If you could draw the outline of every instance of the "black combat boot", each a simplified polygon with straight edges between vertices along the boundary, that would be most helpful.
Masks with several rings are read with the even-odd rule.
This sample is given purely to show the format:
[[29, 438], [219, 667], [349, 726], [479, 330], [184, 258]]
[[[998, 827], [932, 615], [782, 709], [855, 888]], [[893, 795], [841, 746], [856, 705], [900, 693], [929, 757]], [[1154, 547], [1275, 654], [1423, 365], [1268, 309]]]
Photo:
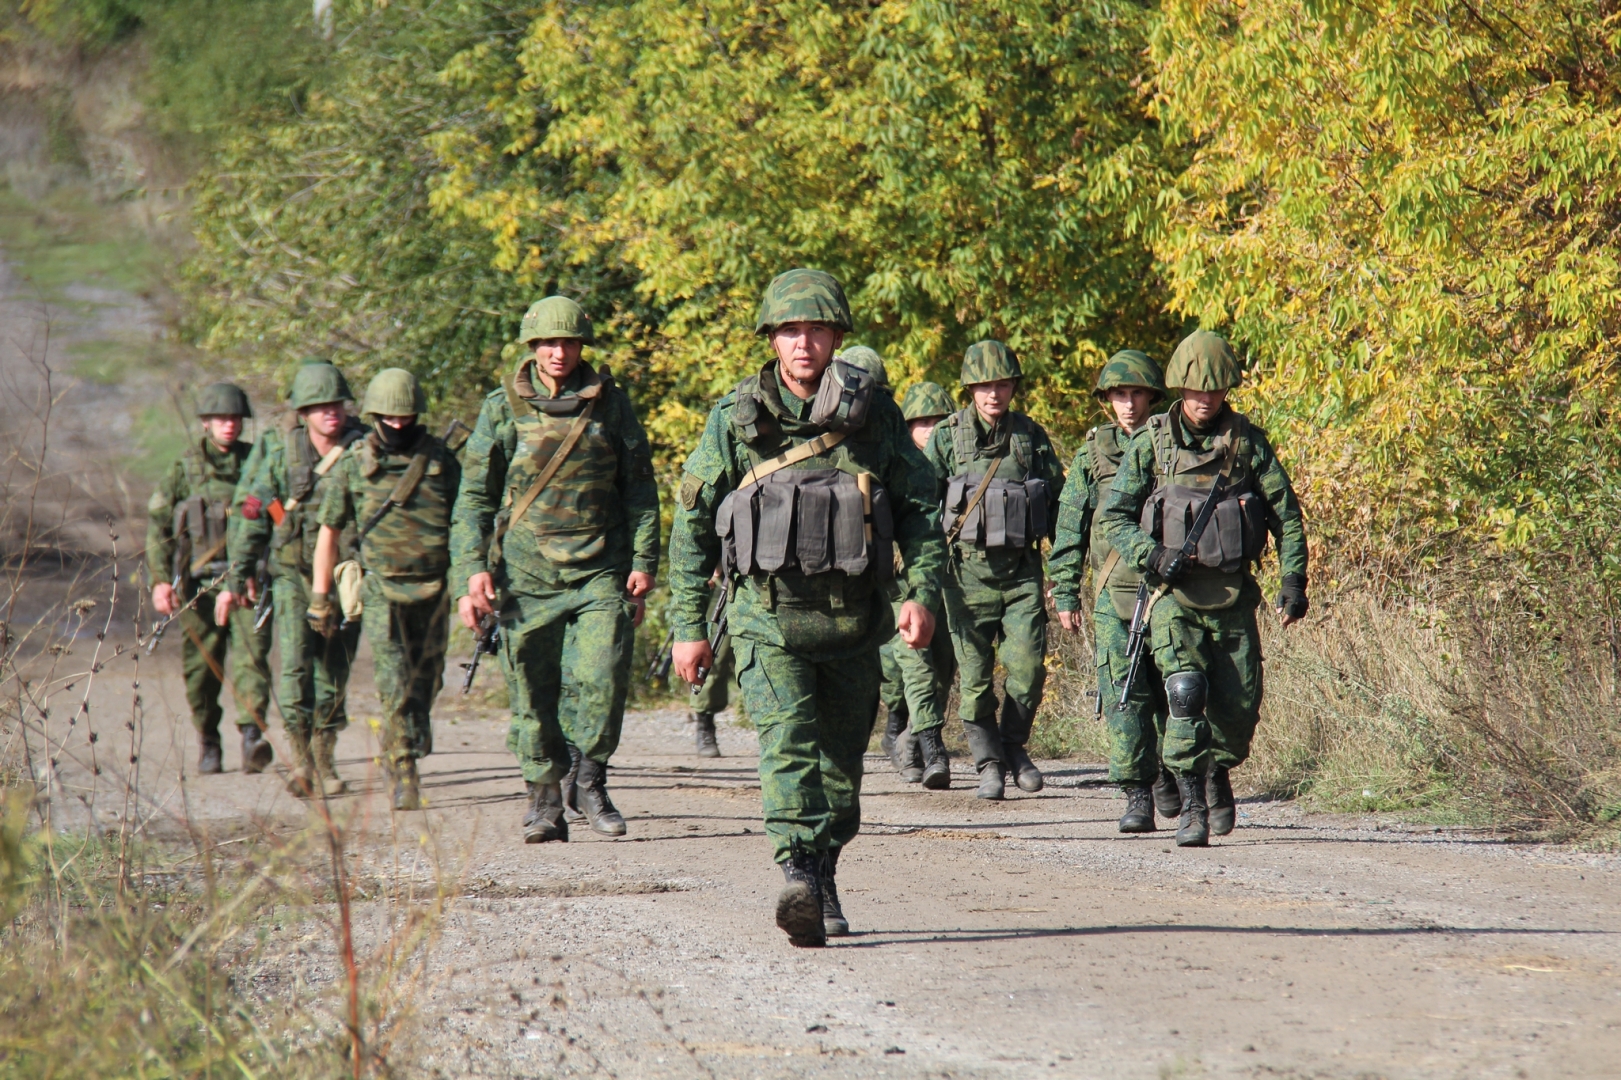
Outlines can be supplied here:
[[627, 829], [625, 821], [610, 799], [606, 787], [606, 765], [582, 756], [579, 761], [575, 789], [577, 804], [588, 820], [592, 830], [603, 835], [616, 837], [626, 835]]
[[1181, 814], [1181, 800], [1174, 775], [1161, 764], [1159, 774], [1152, 786], [1153, 799], [1159, 816], [1168, 819], [1175, 819]]
[[1235, 826], [1236, 809], [1228, 768], [1224, 766], [1214, 766], [1206, 782], [1206, 792], [1209, 826], [1212, 835], [1223, 836], [1230, 834]]
[[563, 803], [563, 810], [566, 820], [572, 823], [579, 823], [585, 821], [585, 814], [579, 809], [577, 779], [583, 754], [570, 743], [568, 749], [571, 761], [571, 765], [560, 781]]
[[964, 730], [971, 752], [974, 756], [978, 780], [976, 797], [989, 800], [1000, 800], [1004, 798], [1005, 788], [1003, 774], [1004, 765], [1001, 757], [1002, 743], [994, 719], [964, 723]]
[[895, 754], [899, 763], [899, 778], [906, 783], [918, 783], [922, 781], [924, 770], [924, 761], [923, 752], [916, 736], [908, 729], [897, 739]]
[[696, 738], [695, 751], [697, 756], [707, 758], [718, 758], [722, 756], [718, 746], [714, 713], [697, 711], [694, 715], [696, 727]]
[[1021, 790], [1033, 793], [1042, 790], [1045, 780], [1031, 760], [1025, 748], [1031, 734], [1035, 712], [1010, 696], [1004, 696], [999, 732], [1003, 742], [1003, 762]]
[[568, 824], [564, 819], [562, 794], [559, 784], [545, 784], [526, 782], [529, 799], [523, 822], [524, 842], [529, 844], [568, 840]]
[[800, 947], [824, 947], [826, 941], [820, 873], [821, 856], [814, 852], [796, 850], [781, 864], [786, 883], [776, 902], [776, 923], [789, 937], [791, 944]]
[[950, 788], [950, 758], [942, 739], [940, 727], [920, 731], [914, 738], [923, 758], [923, 767], [921, 781], [924, 788], [931, 790], [944, 790]]
[[415, 758], [406, 758], [395, 764], [393, 772], [393, 808], [399, 811], [412, 811], [421, 809], [421, 800], [417, 765]]
[[218, 774], [223, 771], [221, 738], [219, 730], [216, 728], [210, 732], [206, 730], [200, 733], [201, 745], [198, 769], [199, 774]]
[[1027, 792], [1039, 792], [1044, 786], [1044, 777], [1031, 760], [1024, 746], [1004, 743], [1004, 758], [1020, 789]]
[[[898, 738], [906, 729], [908, 725], [908, 715], [903, 709], [894, 708], [887, 710], [886, 727], [881, 740], [881, 746], [884, 753], [893, 757], [894, 749]], [[897, 763], [897, 772], [899, 767]]]
[[1154, 809], [1149, 789], [1135, 786], [1124, 786], [1122, 790], [1127, 800], [1127, 807], [1118, 824], [1118, 831], [1122, 833], [1146, 833], [1155, 831]]
[[821, 906], [825, 937], [849, 936], [849, 923], [844, 916], [837, 893], [835, 880], [836, 866], [842, 848], [832, 848], [821, 856], [819, 869], [822, 893]]
[[1178, 775], [1177, 780], [1182, 806], [1182, 811], [1175, 839], [1177, 846], [1207, 846], [1209, 833], [1208, 809], [1205, 800], [1204, 783], [1205, 777], [1197, 775]]
[[274, 755], [273, 749], [268, 740], [264, 738], [260, 728], [254, 724], [240, 725], [242, 760], [242, 771], [246, 774], [260, 774], [272, 762]]

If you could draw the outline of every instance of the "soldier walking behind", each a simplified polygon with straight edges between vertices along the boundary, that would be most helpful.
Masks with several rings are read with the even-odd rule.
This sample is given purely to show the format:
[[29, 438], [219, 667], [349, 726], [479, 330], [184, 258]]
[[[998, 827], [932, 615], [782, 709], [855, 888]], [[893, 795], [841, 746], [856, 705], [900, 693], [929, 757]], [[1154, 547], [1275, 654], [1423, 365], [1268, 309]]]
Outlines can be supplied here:
[[[571, 799], [596, 833], [624, 836], [627, 826], [606, 791], [606, 769], [620, 739], [629, 684], [634, 628], [639, 625], [659, 561], [659, 503], [649, 444], [626, 393], [581, 358], [583, 346], [595, 342], [590, 319], [574, 300], [554, 295], [532, 304], [521, 322], [519, 340], [527, 350], [516, 368], [486, 399], [465, 453], [466, 465], [452, 537], [460, 619], [471, 629], [494, 614], [502, 626], [502, 663], [513, 710], [507, 745], [517, 758], [529, 794], [523, 829], [526, 843], [568, 839], [564, 805]], [[564, 672], [573, 681], [573, 706], [559, 714]]]
[[[288, 781], [288, 790], [300, 797], [341, 794], [346, 789], [333, 764], [337, 736], [347, 725], [346, 690], [362, 627], [356, 620], [328, 638], [312, 630], [305, 617], [319, 531], [318, 511], [334, 467], [345, 449], [366, 434], [366, 428], [344, 408], [353, 395], [341, 370], [329, 363], [308, 359], [295, 373], [289, 399], [292, 410], [282, 424], [265, 430], [249, 456], [234, 501], [236, 516], [229, 543], [231, 570], [228, 587], [216, 600], [216, 622], [223, 624], [232, 606], [256, 602], [254, 573], [261, 559], [268, 559], [280, 667], [277, 700], [294, 758]], [[358, 544], [356, 528], [348, 527], [339, 536], [338, 562], [356, 559]]]
[[[1163, 744], [1163, 761], [1176, 777], [1182, 809], [1176, 839], [1178, 846], [1205, 846], [1211, 833], [1223, 836], [1234, 828], [1235, 809], [1229, 772], [1246, 760], [1259, 715], [1262, 693], [1262, 661], [1256, 612], [1263, 596], [1252, 572], [1262, 556], [1268, 533], [1277, 539], [1283, 581], [1276, 605], [1285, 628], [1307, 614], [1307, 547], [1300, 509], [1289, 479], [1263, 431], [1227, 404], [1228, 391], [1240, 385], [1243, 371], [1225, 339], [1202, 329], [1184, 339], [1173, 353], [1164, 382], [1181, 397], [1130, 443], [1101, 510], [1100, 534], [1130, 569], [1147, 572], [1154, 661], [1164, 678], [1169, 714]], [[1192, 524], [1213, 497], [1215, 509], [1191, 559], [1181, 553]]]
[[[933, 509], [934, 480], [907, 436], [899, 410], [865, 370], [832, 358], [852, 320], [841, 286], [825, 272], [796, 268], [776, 277], [766, 291], [755, 331], [769, 338], [775, 357], [711, 409], [700, 444], [687, 460], [671, 536], [673, 666], [689, 683], [714, 662], [704, 632], [709, 577], [719, 564], [730, 595], [729, 621], [745, 709], [758, 730], [764, 825], [787, 883], [776, 904], [776, 923], [797, 946], [824, 946], [827, 935], [848, 933], [834, 882], [839, 853], [858, 832], [863, 755], [875, 719], [880, 683], [879, 647], [897, 628], [907, 646], [927, 647], [935, 626], [930, 613], [944, 554]], [[893, 545], [899, 543], [907, 570], [905, 580], [895, 581]], [[895, 620], [888, 592], [898, 586], [904, 601]]]
[[373, 653], [376, 686], [383, 706], [383, 743], [385, 763], [393, 782], [393, 807], [413, 811], [421, 806], [417, 760], [432, 753], [431, 707], [441, 687], [448, 635], [449, 594], [445, 587], [450, 564], [448, 532], [462, 472], [452, 450], [418, 421], [427, 408], [424, 394], [412, 373], [398, 368], [381, 370], [369, 383], [362, 408], [363, 418], [373, 429], [341, 455], [323, 492], [307, 617], [310, 627], [327, 638], [342, 632], [340, 610], [333, 597], [343, 533], [358, 526], [363, 631]]
[[1142, 573], [1128, 566], [1101, 536], [1096, 510], [1106, 500], [1130, 439], [1145, 427], [1153, 407], [1166, 396], [1160, 366], [1139, 350], [1124, 350], [1112, 356], [1099, 373], [1095, 394], [1112, 412], [1116, 421], [1091, 428], [1073, 462], [1060, 503], [1055, 539], [1049, 561], [1054, 606], [1065, 631], [1080, 631], [1083, 617], [1080, 590], [1089, 555], [1094, 579], [1093, 613], [1098, 701], [1110, 737], [1109, 780], [1120, 785], [1128, 801], [1118, 827], [1121, 833], [1152, 832], [1155, 827], [1155, 808], [1168, 819], [1181, 813], [1174, 777], [1160, 763], [1160, 745], [1165, 729], [1165, 705], [1162, 687], [1146, 648], [1125, 706], [1120, 705], [1121, 690], [1127, 678], [1129, 630]]
[[[942, 738], [945, 709], [956, 665], [946, 613], [942, 606], [931, 609], [938, 628], [927, 649], [910, 649], [896, 637], [885, 643], [881, 652], [883, 679], [881, 696], [888, 714], [883, 744], [903, 782], [921, 782], [926, 789], [942, 790], [950, 787], [950, 760]], [[901, 409], [913, 446], [923, 452], [938, 422], [956, 410], [946, 390], [931, 381], [913, 384], [902, 397]]]
[[[979, 777], [978, 798], [1003, 799], [1005, 773], [1011, 771], [1020, 790], [1038, 792], [1045, 782], [1025, 749], [1045, 686], [1046, 622], [1041, 540], [1051, 535], [1065, 476], [1047, 434], [1037, 422], [1009, 407], [1023, 374], [1018, 361], [1003, 343], [989, 339], [968, 347], [960, 377], [972, 396], [972, 404], [942, 421], [933, 431], [926, 452], [945, 488], [941, 522], [951, 546], [944, 598], [959, 670], [960, 714]], [[1006, 671], [999, 729], [992, 673], [999, 657]]]
[[[691, 692], [691, 706], [696, 727], [696, 754], [701, 757], [720, 758], [714, 717], [729, 706], [733, 687], [737, 680], [735, 661], [730, 635], [722, 635], [714, 657], [714, 668], [701, 685], [689, 685]], [[717, 580], [713, 590], [717, 595], [724, 586]], [[712, 636], [712, 625], [705, 633]]]
[[258, 773], [270, 764], [274, 752], [263, 734], [269, 697], [267, 658], [270, 646], [270, 631], [254, 631], [252, 614], [241, 610], [217, 620], [215, 593], [201, 591], [212, 583], [216, 589], [228, 570], [228, 527], [233, 495], [252, 447], [239, 439], [245, 418], [253, 416], [246, 394], [232, 383], [217, 382], [202, 389], [196, 409], [204, 430], [203, 438], [191, 445], [160, 482], [148, 503], [147, 559], [154, 609], [169, 617], [195, 597], [197, 602], [180, 613], [182, 666], [188, 702], [201, 744], [198, 772], [208, 774], [222, 772], [220, 693], [224, 684], [227, 650], [231, 655], [230, 684], [237, 707], [244, 773]]

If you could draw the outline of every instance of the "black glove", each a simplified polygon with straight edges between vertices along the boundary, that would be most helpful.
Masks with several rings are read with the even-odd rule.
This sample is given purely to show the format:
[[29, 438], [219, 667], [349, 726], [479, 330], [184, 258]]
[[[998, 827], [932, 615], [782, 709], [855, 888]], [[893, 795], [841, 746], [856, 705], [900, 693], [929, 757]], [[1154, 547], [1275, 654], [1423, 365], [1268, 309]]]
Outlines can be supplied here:
[[1284, 615], [1294, 619], [1301, 619], [1308, 613], [1309, 603], [1306, 593], [1307, 579], [1303, 574], [1285, 574], [1282, 579], [1280, 591], [1275, 605]]
[[1156, 545], [1147, 562], [1147, 567], [1168, 585], [1174, 584], [1186, 572], [1187, 562], [1180, 549], [1172, 550], [1163, 545]]

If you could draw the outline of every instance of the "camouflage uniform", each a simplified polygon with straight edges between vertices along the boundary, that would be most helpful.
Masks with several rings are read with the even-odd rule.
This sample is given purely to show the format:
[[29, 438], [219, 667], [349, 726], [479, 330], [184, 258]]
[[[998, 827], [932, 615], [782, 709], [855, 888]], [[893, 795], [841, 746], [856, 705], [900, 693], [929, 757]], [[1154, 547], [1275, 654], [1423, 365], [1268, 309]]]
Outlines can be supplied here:
[[[451, 538], [455, 595], [466, 595], [468, 578], [483, 571], [493, 574], [502, 629], [502, 663], [513, 712], [507, 741], [528, 784], [554, 785], [571, 770], [570, 748], [600, 769], [618, 747], [630, 678], [634, 610], [625, 590], [629, 572], [656, 573], [660, 555], [658, 496], [647, 438], [626, 393], [582, 360], [553, 397], [533, 370], [533, 356], [525, 356], [500, 388], [488, 394], [465, 452], [464, 478]], [[553, 296], [530, 307], [520, 341], [567, 336], [591, 343], [590, 322], [572, 301]], [[592, 409], [579, 441], [521, 519], [507, 526], [505, 518], [539, 475], [587, 408]], [[564, 671], [571, 675], [574, 706], [559, 710]], [[505, 528], [498, 546], [492, 545], [499, 520]]]
[[[981, 797], [1001, 798], [1000, 770], [1014, 771], [1022, 788], [1039, 791], [1042, 781], [1024, 749], [1044, 690], [1047, 622], [1040, 540], [1050, 536], [1065, 474], [1045, 430], [1024, 414], [1010, 411], [991, 429], [972, 404], [943, 421], [933, 433], [926, 451], [939, 481], [946, 486], [942, 524], [965, 510], [992, 459], [998, 459], [993, 484], [952, 547], [944, 597], [959, 671], [960, 713], [981, 777]], [[1017, 362], [1000, 342], [982, 342], [970, 348], [964, 361], [963, 385], [1021, 377]], [[992, 674], [998, 659], [1006, 671], [999, 730]], [[986, 772], [994, 762], [999, 767], [995, 780]]]
[[[148, 503], [147, 564], [152, 582], [175, 582], [179, 603], [185, 603], [228, 568], [227, 538], [233, 494], [252, 448], [240, 440], [222, 451], [205, 436], [190, 447], [158, 484]], [[228, 649], [230, 653], [229, 676], [240, 728], [264, 729], [269, 697], [268, 655], [271, 642], [270, 628], [254, 632], [252, 611], [236, 609], [224, 628], [213, 621], [217, 586], [180, 615], [182, 668], [193, 722], [207, 746], [217, 746], [223, 710], [219, 701]], [[203, 408], [216, 409], [205, 398], [216, 386], [205, 390]], [[243, 409], [247, 399], [231, 386]]]
[[[370, 521], [420, 456], [423, 460], [421, 476], [401, 505], [393, 506], [360, 542], [364, 634], [372, 649], [377, 687], [384, 711], [383, 751], [396, 778], [405, 772], [404, 766], [432, 753], [431, 707], [441, 687], [448, 635], [449, 594], [444, 586], [450, 563], [448, 535], [462, 471], [451, 449], [419, 423], [413, 429], [395, 435], [392, 450], [377, 427], [347, 450], [327, 478], [318, 517], [319, 524], [340, 532]], [[420, 415], [426, 408], [413, 379], [410, 384], [417, 399], [413, 413], [375, 410], [368, 390], [367, 415]], [[373, 389], [384, 376], [407, 374], [390, 368], [374, 378]]]
[[[309, 583], [319, 527], [318, 513], [335, 464], [324, 474], [317, 472], [321, 458], [296, 410], [261, 436], [248, 459], [233, 504], [236, 514], [230, 541], [231, 590], [241, 596], [260, 559], [267, 559], [272, 585], [273, 616], [280, 657], [277, 703], [290, 737], [307, 742], [314, 733], [347, 727], [346, 689], [362, 626], [357, 621], [327, 638], [309, 628], [304, 615], [309, 603]], [[329, 364], [307, 363], [296, 378], [292, 400], [293, 408], [349, 399], [349, 390], [340, 372]], [[357, 558], [357, 529], [347, 528], [339, 538], [339, 561]], [[366, 435], [364, 425], [352, 417], [336, 437], [339, 444], [346, 447]], [[327, 393], [301, 393], [300, 382], [328, 381]]]
[[[1246, 760], [1258, 719], [1262, 692], [1262, 668], [1256, 609], [1263, 597], [1250, 568], [1259, 561], [1268, 535], [1276, 537], [1285, 590], [1279, 604], [1304, 615], [1307, 555], [1303, 519], [1289, 479], [1263, 431], [1227, 406], [1203, 430], [1191, 427], [1178, 404], [1159, 416], [1127, 447], [1109, 497], [1099, 511], [1101, 536], [1120, 552], [1125, 566], [1149, 573], [1150, 584], [1160, 586], [1162, 569], [1174, 579], [1152, 609], [1151, 628], [1156, 666], [1164, 675], [1169, 713], [1163, 748], [1164, 763], [1177, 775], [1185, 809], [1178, 843], [1202, 843], [1207, 792], [1201, 778], [1211, 775], [1214, 788], [1227, 784], [1226, 771]], [[1201, 330], [1184, 341], [1173, 356], [1165, 381], [1170, 388], [1221, 389], [1239, 385], [1240, 370], [1225, 340]], [[1228, 495], [1199, 542], [1197, 561], [1180, 572], [1167, 561], [1180, 545], [1187, 525], [1220, 473], [1229, 475]], [[1230, 812], [1230, 787], [1222, 796]]]

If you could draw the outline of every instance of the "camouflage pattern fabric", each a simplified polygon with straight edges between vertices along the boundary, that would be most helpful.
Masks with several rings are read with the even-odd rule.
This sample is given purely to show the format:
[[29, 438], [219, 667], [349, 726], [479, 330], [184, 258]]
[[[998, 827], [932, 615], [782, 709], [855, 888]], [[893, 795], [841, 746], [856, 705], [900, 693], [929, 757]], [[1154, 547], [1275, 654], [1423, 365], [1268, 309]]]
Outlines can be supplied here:
[[205, 593], [193, 608], [180, 614], [179, 622], [182, 671], [194, 727], [200, 732], [218, 732], [223, 715], [220, 699], [223, 686], [221, 675], [228, 675], [237, 712], [236, 721], [239, 726], [253, 724], [263, 729], [268, 727], [269, 679], [268, 659], [272, 634], [269, 626], [255, 634], [251, 610], [233, 610], [227, 626], [219, 627], [212, 621], [216, 592]]
[[626, 597], [624, 576], [610, 569], [589, 580], [542, 595], [513, 594], [502, 608], [502, 670], [506, 677], [512, 714], [507, 743], [527, 781], [554, 783], [571, 765], [564, 740], [591, 760], [606, 763], [618, 747], [628, 693], [633, 640], [632, 606]]
[[280, 669], [277, 685], [277, 702], [284, 725], [290, 731], [308, 735], [321, 730], [343, 730], [347, 725], [347, 684], [361, 633], [361, 623], [353, 623], [327, 638], [311, 630], [305, 617], [309, 597], [302, 578], [283, 575], [273, 581], [274, 622], [280, 657]]
[[532, 304], [522, 318], [517, 341], [527, 347], [540, 340], [576, 339], [586, 344], [594, 344], [595, 340], [591, 319], [579, 304], [570, 298], [554, 295], [542, 299]]
[[944, 713], [956, 667], [954, 652], [946, 614], [943, 608], [932, 608], [936, 623], [936, 632], [929, 647], [918, 651], [910, 648], [896, 636], [885, 643], [880, 652], [882, 676], [881, 699], [891, 714], [906, 716], [912, 733], [941, 728], [944, 722]]
[[[233, 592], [245, 596], [247, 580], [253, 577], [260, 559], [269, 553], [269, 570], [273, 577], [308, 580], [313, 571], [313, 557], [320, 526], [319, 515], [322, 499], [337, 470], [336, 466], [325, 476], [313, 477], [313, 486], [299, 501], [299, 506], [285, 514], [282, 525], [275, 525], [267, 509], [277, 499], [285, 507], [294, 495], [291, 477], [293, 441], [303, 439], [311, 470], [319, 458], [301, 421], [289, 427], [279, 426], [263, 432], [242, 468], [242, 479], [234, 492], [228, 552], [232, 568], [228, 582]], [[350, 526], [339, 537], [339, 561], [356, 558], [358, 548], [357, 530]], [[359, 422], [351, 419], [340, 434], [340, 438], [362, 430]]]
[[837, 661], [818, 661], [779, 646], [747, 638], [734, 640], [743, 701], [758, 734], [764, 825], [776, 862], [785, 861], [794, 850], [822, 851], [845, 846], [859, 832], [863, 762], [877, 709], [881, 676], [876, 646]]
[[787, 271], [773, 279], [765, 292], [756, 325], [756, 334], [767, 334], [780, 325], [797, 322], [819, 323], [847, 332], [853, 328], [850, 310], [841, 285], [833, 276], [822, 271], [798, 268]]
[[1107, 394], [1111, 389], [1138, 387], [1153, 390], [1159, 398], [1164, 398], [1166, 391], [1163, 374], [1158, 364], [1140, 350], [1129, 349], [1117, 352], [1101, 367], [1095, 386], [1095, 395], [1101, 400], [1107, 400]]
[[1165, 385], [1172, 389], [1184, 388], [1202, 391], [1212, 391], [1238, 387], [1242, 381], [1242, 367], [1224, 337], [1209, 331], [1199, 330], [1187, 336], [1176, 348], [1165, 371]]
[[1022, 367], [1012, 351], [1000, 341], [988, 340], [970, 345], [965, 353], [960, 375], [961, 384], [966, 386], [1009, 379], [1022, 379]]
[[433, 749], [431, 709], [442, 686], [448, 639], [448, 594], [442, 590], [436, 598], [414, 603], [391, 602], [385, 594], [383, 577], [368, 573], [362, 584], [363, 628], [374, 659], [374, 676], [383, 713], [382, 740], [385, 758], [392, 765], [429, 756]]
[[1263, 690], [1262, 658], [1256, 610], [1261, 600], [1260, 589], [1251, 579], [1237, 605], [1218, 611], [1197, 611], [1185, 608], [1167, 595], [1155, 608], [1150, 619], [1155, 662], [1161, 673], [1203, 671], [1208, 681], [1208, 701], [1205, 716], [1191, 721], [1172, 717], [1167, 720], [1162, 753], [1166, 766], [1178, 774], [1205, 774], [1212, 764], [1233, 768], [1246, 761], [1258, 722]]
[[[239, 440], [223, 451], [205, 437], [201, 437], [160, 479], [149, 500], [146, 551], [149, 579], [154, 584], [172, 581], [177, 540], [174, 529], [174, 509], [191, 497], [200, 495], [206, 500], [230, 507], [238, 483], [245, 474], [245, 464], [253, 449], [248, 443]], [[208, 578], [194, 579], [187, 571], [179, 587], [183, 599], [190, 599], [198, 585], [207, 583]], [[218, 559], [223, 563], [228, 556], [222, 549]], [[193, 556], [200, 556], [205, 552], [193, 550]]]
[[429, 459], [423, 476], [404, 505], [393, 507], [360, 543], [360, 561], [368, 576], [379, 575], [388, 580], [397, 601], [423, 600], [437, 582], [442, 584], [450, 564], [449, 535], [451, 516], [462, 474], [456, 458], [437, 437], [420, 427], [417, 441], [402, 453], [388, 453], [374, 431], [348, 449], [328, 475], [330, 482], [324, 488], [318, 522], [341, 531], [353, 524], [367, 522], [386, 501], [416, 453], [426, 451]]
[[1158, 776], [1161, 745], [1166, 733], [1167, 707], [1162, 680], [1150, 650], [1146, 648], [1126, 708], [1120, 708], [1120, 692], [1128, 671], [1129, 620], [1121, 618], [1107, 592], [1098, 599], [1093, 611], [1098, 681], [1109, 744], [1109, 780], [1127, 787], [1149, 787]]

